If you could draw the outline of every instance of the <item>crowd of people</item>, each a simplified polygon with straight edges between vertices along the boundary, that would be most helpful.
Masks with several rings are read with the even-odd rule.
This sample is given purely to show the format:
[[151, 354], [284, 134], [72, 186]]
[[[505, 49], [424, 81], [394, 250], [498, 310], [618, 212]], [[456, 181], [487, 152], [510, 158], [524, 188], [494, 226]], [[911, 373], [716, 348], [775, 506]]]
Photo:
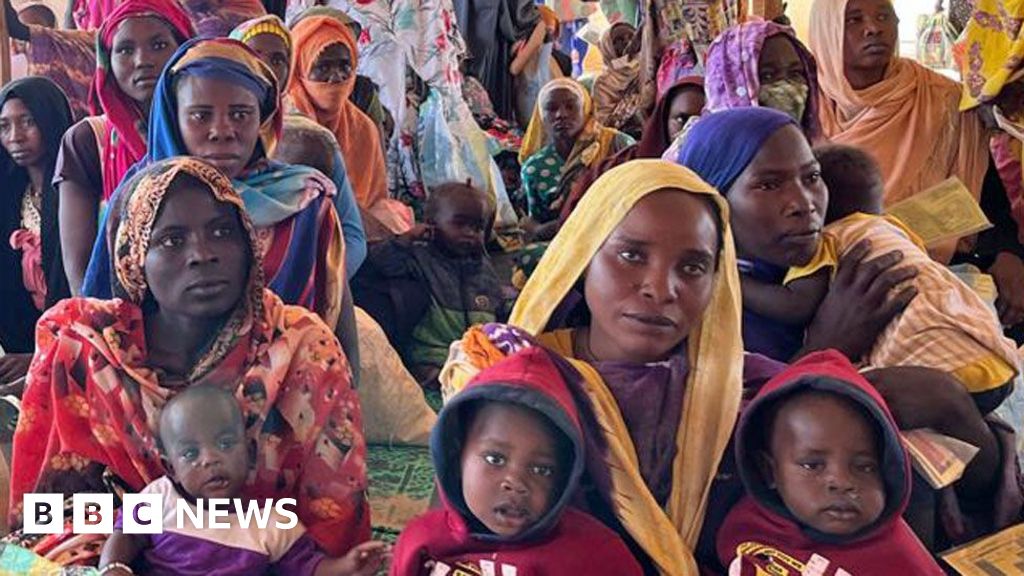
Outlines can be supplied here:
[[[1024, 483], [1021, 472], [1024, 314], [1024, 4], [1010, 0], [973, 0], [959, 42], [961, 83], [901, 55], [893, 0], [814, 0], [806, 45], [786, 21], [748, 16], [744, 1], [657, 0], [640, 3], [631, 19], [599, 2], [614, 19], [594, 48], [601, 71], [581, 76], [562, 50], [560, 13], [529, 0], [387, 0], [259, 3], [252, 0], [73, 0], [65, 18], [36, 2], [18, 9], [3, 0], [9, 33], [27, 59], [27, 74], [0, 88], [0, 300], [0, 394], [18, 419], [10, 430], [8, 533], [0, 544], [0, 567], [76, 566], [82, 574], [521, 574], [945, 574], [940, 552], [1024, 522]], [[362, 390], [390, 384], [378, 354], [360, 357], [368, 342], [398, 358], [419, 385], [397, 403], [436, 398], [440, 408], [428, 437], [437, 503], [388, 543], [373, 535]], [[170, 530], [158, 535], [114, 534], [32, 534], [23, 530], [25, 494], [82, 494], [152, 493], [168, 503], [216, 498], [295, 499], [298, 524], [294, 530]], [[944, 184], [955, 177], [992, 226], [930, 244], [888, 208]], [[904, 435], [922, 428], [976, 448], [959, 478], [938, 488], [913, 463]]]

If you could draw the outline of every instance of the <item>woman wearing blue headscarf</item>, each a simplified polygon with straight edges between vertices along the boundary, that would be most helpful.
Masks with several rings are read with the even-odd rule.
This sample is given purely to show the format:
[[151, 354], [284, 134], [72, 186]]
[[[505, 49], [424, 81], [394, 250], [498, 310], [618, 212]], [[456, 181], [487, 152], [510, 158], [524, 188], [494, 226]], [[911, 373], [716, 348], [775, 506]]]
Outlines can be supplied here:
[[[804, 132], [789, 115], [767, 108], [742, 108], [713, 113], [699, 121], [664, 157], [688, 167], [722, 192], [728, 202], [740, 268], [744, 310], [742, 330], [745, 350], [788, 361], [814, 350], [836, 348], [855, 362], [871, 349], [881, 332], [916, 294], [912, 288], [893, 289], [917, 273], [899, 266], [902, 255], [893, 252], [867, 261], [868, 243], [861, 242], [841, 258], [828, 292], [808, 326], [787, 326], [750, 311], [759, 307], [751, 283], [780, 284], [787, 269], [808, 264], [818, 250], [827, 207], [828, 191], [821, 179], [820, 168]], [[901, 429], [929, 427], [982, 448], [956, 486], [962, 503], [972, 501], [962, 509], [983, 510], [986, 531], [1002, 518], [1020, 515], [1020, 506], [1013, 510], [998, 507], [1020, 495], [1019, 487], [998, 483], [1002, 465], [1015, 467], [1011, 441], [1004, 447], [1001, 428], [982, 419], [1009, 393], [1004, 387], [992, 393], [969, 394], [958, 381], [946, 373], [925, 368], [897, 367], [866, 372], [895, 414]], [[963, 537], [964, 522], [942, 526], [945, 534], [919, 533], [927, 546], [947, 538]], [[930, 515], [936, 511], [927, 487], [910, 510]]]
[[[280, 164], [269, 159], [282, 129], [282, 114], [276, 76], [255, 54], [240, 41], [221, 39], [197, 39], [182, 45], [166, 66], [154, 94], [148, 136], [148, 155], [126, 176], [125, 182], [143, 165], [177, 156], [192, 155], [210, 162], [231, 178], [261, 236], [266, 284], [287, 303], [301, 305], [316, 312], [333, 329], [338, 323], [344, 284], [344, 246], [337, 212], [330, 197], [335, 194], [334, 185], [321, 173], [305, 166]], [[108, 212], [107, 237], [96, 242], [83, 290], [85, 296], [110, 297], [110, 269], [109, 236], [116, 228], [119, 215], [118, 197], [115, 193], [114, 208]]]

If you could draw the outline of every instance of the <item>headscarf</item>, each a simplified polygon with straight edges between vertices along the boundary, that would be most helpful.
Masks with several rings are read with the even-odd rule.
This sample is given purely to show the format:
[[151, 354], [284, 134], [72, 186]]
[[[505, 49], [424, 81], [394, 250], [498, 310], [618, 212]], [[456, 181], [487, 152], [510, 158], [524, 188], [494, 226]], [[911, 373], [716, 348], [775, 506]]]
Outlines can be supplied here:
[[[316, 120], [334, 133], [347, 165], [355, 168], [349, 173], [358, 203], [361, 207], [368, 209], [379, 201], [387, 198], [388, 187], [383, 152], [377, 127], [350, 99], [356, 80], [355, 71], [358, 65], [358, 48], [349, 28], [338, 19], [328, 16], [302, 17], [293, 30], [296, 52], [288, 94], [298, 111]], [[311, 81], [308, 77], [318, 58], [327, 47], [341, 43], [350, 53], [353, 71], [347, 81], [340, 85]]]
[[180, 3], [174, 0], [127, 0], [112, 10], [100, 29], [96, 40], [97, 68], [91, 95], [92, 114], [104, 114], [107, 120], [106, 145], [103, 150], [107, 157], [103, 159], [103, 198], [108, 200], [129, 168], [145, 156], [147, 150], [145, 139], [148, 111], [141, 110], [138, 104], [121, 90], [111, 68], [113, 38], [123, 22], [131, 18], [150, 17], [159, 18], [165, 22], [179, 42], [184, 42], [195, 35], [193, 25]]
[[[579, 100], [584, 118], [584, 124], [571, 154], [566, 160], [565, 166], [576, 163], [585, 151], [591, 159], [587, 164], [605, 157], [611, 150], [611, 145], [618, 132], [600, 125], [594, 116], [592, 100], [584, 88], [576, 81], [570, 78], [560, 78], [551, 81], [542, 88], [538, 95], [537, 102], [519, 152], [519, 160], [522, 164], [548, 143], [548, 137], [543, 112], [544, 106], [555, 89], [566, 89], [574, 93]], [[597, 148], [590, 152], [591, 146], [596, 142]]]
[[[34, 326], [40, 310], [37, 306], [38, 295], [28, 296], [32, 288], [45, 290], [42, 310], [48, 308], [59, 300], [71, 296], [63, 266], [58, 223], [58, 196], [52, 182], [56, 159], [64, 133], [71, 126], [73, 118], [66, 96], [56, 84], [46, 78], [32, 76], [10, 82], [0, 90], [0, 111], [9, 99], [19, 99], [31, 114], [41, 134], [45, 151], [41, 161], [45, 166], [41, 192], [40, 233], [33, 246], [22, 248], [23, 255], [6, 247], [0, 250], [0, 266], [5, 272], [0, 283], [0, 292], [6, 307], [0, 327], [0, 340], [8, 352], [31, 352]], [[0, 177], [5, 191], [0, 197], [0, 242], [8, 243], [12, 233], [22, 228], [22, 199], [30, 181], [27, 170], [18, 166], [4, 148], [0, 145]], [[25, 256], [30, 255], [33, 261], [27, 262]], [[27, 283], [26, 276], [36, 280]]]
[[730, 28], [721, 34], [710, 47], [706, 63], [707, 78], [706, 82], [707, 110], [711, 112], [738, 107], [760, 107], [759, 96], [762, 88], [759, 78], [760, 55], [764, 44], [770, 37], [783, 36], [789, 40], [803, 64], [809, 89], [804, 112], [800, 122], [805, 133], [813, 141], [819, 138], [821, 134], [819, 115], [819, 92], [817, 66], [812, 54], [799, 40], [791, 28], [768, 21], [750, 21]]
[[998, 96], [1005, 85], [1024, 70], [1024, 3], [1012, 0], [975, 0], [974, 12], [966, 28], [965, 53], [962, 72], [964, 89], [961, 100], [961, 110], [969, 110], [981, 104], [989, 102]]
[[820, 85], [826, 100], [822, 103], [821, 116], [824, 134], [831, 142], [859, 147], [871, 153], [879, 165], [885, 180], [885, 204], [889, 205], [923, 191], [953, 176], [957, 176], [975, 196], [979, 197], [988, 162], [987, 141], [980, 122], [975, 115], [961, 115], [957, 109], [961, 91], [958, 84], [910, 60], [893, 55], [882, 81], [863, 90], [854, 90], [845, 77], [843, 57], [846, 0], [815, 0], [811, 10], [810, 47], [818, 60]]
[[789, 115], [769, 108], [736, 108], [710, 114], [703, 117], [692, 126], [679, 143], [678, 148], [668, 150], [663, 158], [689, 168], [727, 197], [732, 186], [760, 151], [764, 143], [779, 130], [787, 125], [800, 126]]
[[704, 79], [697, 76], [683, 78], [669, 89], [658, 101], [652, 115], [646, 121], [641, 138], [636, 145], [628, 147], [620, 152], [597, 163], [574, 182], [569, 198], [562, 208], [560, 218], [563, 222], [575, 208], [581, 198], [599, 177], [610, 169], [635, 159], [653, 159], [660, 158], [672, 143], [667, 128], [672, 100], [685, 89], [704, 90]]
[[639, 108], [640, 87], [639, 76], [640, 61], [637, 57], [633, 57], [624, 62], [619, 61], [623, 55], [615, 51], [613, 36], [617, 28], [625, 27], [637, 32], [631, 24], [620, 22], [611, 26], [602, 36], [598, 45], [604, 64], [604, 69], [594, 82], [593, 93], [597, 118], [606, 125], [617, 128], [623, 126], [637, 115]]
[[278, 79], [278, 84], [281, 85], [282, 92], [287, 92], [287, 84], [290, 78], [294, 50], [290, 31], [277, 15], [269, 14], [268, 15], [246, 21], [241, 24], [230, 33], [229, 38], [248, 44], [250, 40], [260, 35], [269, 34], [281, 38], [285, 44], [289, 60], [289, 78]]
[[[281, 132], [282, 112], [274, 74], [248, 47], [235, 39], [194, 39], [181, 46], [168, 63], [157, 85], [152, 106], [148, 157], [138, 166], [188, 154], [179, 130], [176, 82], [188, 75], [225, 79], [244, 87], [257, 95], [261, 115], [260, 140], [246, 170], [231, 183], [244, 202], [246, 211], [257, 228], [274, 228], [273, 243], [268, 253], [266, 274], [269, 287], [288, 303], [301, 305], [315, 311], [331, 326], [336, 322], [340, 308], [341, 280], [344, 276], [344, 247], [337, 215], [328, 196], [335, 194], [333, 183], [317, 170], [302, 165], [285, 165], [268, 160], [267, 153], [273, 150]], [[94, 297], [107, 297], [109, 293], [109, 243], [103, 238], [97, 238], [82, 292]], [[106, 231], [117, 230], [117, 210], [109, 210]]]
[[[148, 362], [143, 307], [148, 292], [144, 268], [151, 232], [171, 181], [185, 173], [206, 185], [216, 200], [237, 208], [253, 256], [245, 294], [187, 376], [186, 385], [211, 385], [231, 390], [240, 404], [246, 424], [246, 440], [256, 458], [242, 494], [250, 499], [296, 498], [296, 514], [317, 543], [331, 554], [339, 555], [370, 537], [369, 510], [364, 494], [366, 487], [365, 446], [358, 398], [351, 386], [348, 362], [327, 326], [304, 309], [284, 305], [278, 296], [263, 287], [258, 241], [242, 202], [229, 180], [214, 167], [191, 157], [177, 157], [148, 166], [122, 188], [124, 216], [117, 234], [116, 263], [118, 291], [125, 299], [102, 300], [81, 298], [65, 299], [42, 317], [37, 334], [37, 356], [30, 370], [14, 444], [12, 479], [12, 512], [18, 514], [23, 493], [37, 491], [55, 476], [66, 478], [89, 470], [84, 464], [103, 465], [135, 492], [164, 474], [155, 437], [161, 409], [180, 388], [162, 385], [160, 373]], [[77, 382], [73, 388], [61, 385], [68, 378]], [[84, 467], [61, 465], [69, 460]]]
[[[743, 353], [740, 332], [740, 289], [727, 202], [689, 169], [659, 160], [636, 160], [617, 167], [599, 178], [550, 245], [516, 303], [509, 323], [539, 337], [542, 344], [553, 345], [544, 331], [559, 327], [549, 325], [555, 312], [583, 276], [598, 250], [638, 202], [648, 195], [666, 189], [676, 189], [710, 199], [718, 209], [723, 239], [710, 303], [687, 339], [688, 373], [677, 439], [678, 452], [672, 466], [672, 489], [667, 503], [663, 509], [651, 494], [641, 476], [631, 438], [614, 397], [594, 367], [580, 360], [568, 360], [584, 379], [590, 407], [607, 447], [604, 457], [613, 492], [608, 496], [618, 521], [665, 576], [696, 576], [700, 573], [693, 555], [703, 524], [710, 490], [738, 415], [742, 390]], [[469, 331], [461, 343], [473, 366], [490, 363], [503, 352], [482, 341], [478, 327]], [[467, 363], [451, 360], [442, 373], [442, 384], [449, 385], [467, 376]], [[559, 350], [564, 356], [572, 351]]]

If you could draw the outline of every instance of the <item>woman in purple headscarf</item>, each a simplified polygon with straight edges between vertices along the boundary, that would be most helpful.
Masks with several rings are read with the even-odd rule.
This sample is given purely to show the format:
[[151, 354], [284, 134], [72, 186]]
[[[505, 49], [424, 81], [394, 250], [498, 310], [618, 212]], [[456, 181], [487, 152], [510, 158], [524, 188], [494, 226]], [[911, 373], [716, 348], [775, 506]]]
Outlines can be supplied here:
[[767, 21], [752, 21], [729, 28], [714, 41], [707, 56], [705, 86], [707, 97], [707, 111], [712, 112], [734, 108], [761, 107], [773, 108], [787, 114], [800, 124], [804, 132], [813, 143], [822, 136], [818, 116], [819, 94], [816, 63], [810, 51], [799, 41], [791, 28]]

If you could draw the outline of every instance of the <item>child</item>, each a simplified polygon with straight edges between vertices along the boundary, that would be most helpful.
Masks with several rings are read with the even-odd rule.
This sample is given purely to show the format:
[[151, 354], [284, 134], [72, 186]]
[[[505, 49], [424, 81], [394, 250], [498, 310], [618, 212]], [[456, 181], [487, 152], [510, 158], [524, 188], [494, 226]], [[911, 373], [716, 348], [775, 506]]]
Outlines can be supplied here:
[[284, 128], [281, 139], [275, 149], [273, 159], [286, 164], [296, 164], [305, 165], [316, 169], [333, 179], [335, 170], [334, 157], [340, 150], [333, 134], [328, 130], [308, 118], [300, 115], [286, 115], [284, 122]]
[[482, 574], [530, 576], [580, 575], [638, 576], [643, 572], [624, 544], [610, 529], [591, 517], [568, 506], [584, 470], [584, 449], [582, 430], [571, 393], [549, 354], [536, 346], [509, 357], [483, 371], [444, 407], [431, 434], [431, 452], [445, 506], [414, 519], [402, 533], [396, 547], [390, 576], [425, 576], [429, 574]]
[[939, 576], [944, 573], [901, 517], [909, 501], [911, 478], [909, 455], [902, 446], [897, 427], [882, 398], [843, 355], [833, 350], [811, 354], [770, 380], [743, 413], [735, 436], [736, 461], [748, 495], [730, 511], [716, 538], [719, 558], [731, 575], [792, 574], [839, 576], [854, 574], [912, 574], [916, 576]]
[[[394, 314], [410, 328], [397, 331], [410, 333], [392, 340], [419, 382], [433, 382], [447, 358], [450, 343], [459, 340], [466, 329], [475, 324], [493, 322], [504, 314], [505, 300], [497, 274], [486, 255], [484, 243], [494, 217], [494, 208], [487, 196], [469, 184], [451, 183], [432, 189], [423, 212], [426, 227], [370, 247], [368, 264], [380, 277], [376, 282], [394, 285], [405, 283], [405, 302], [421, 301]], [[383, 326], [390, 323], [370, 312]], [[381, 291], [381, 286], [368, 286], [368, 291]], [[357, 305], [362, 303], [357, 292]]]
[[903, 255], [902, 264], [916, 268], [918, 275], [913, 282], [918, 294], [880, 336], [871, 352], [863, 359], [866, 366], [878, 368], [906, 365], [930, 367], [951, 373], [972, 393], [986, 392], [1006, 385], [1018, 371], [1018, 354], [1012, 342], [1004, 337], [997, 318], [980, 297], [944, 266], [929, 257], [919, 238], [895, 217], [882, 215], [883, 180], [875, 161], [865, 152], [849, 146], [831, 145], [816, 150], [823, 178], [829, 190], [827, 222], [817, 254], [808, 265], [790, 271], [782, 287], [750, 282], [744, 284], [744, 302], [758, 313], [791, 324], [805, 324], [810, 321], [829, 288], [830, 278], [843, 255], [861, 240], [871, 239], [870, 259], [898, 249]]
[[198, 530], [187, 519], [184, 529], [177, 528], [176, 509], [180, 498], [193, 503], [196, 499], [240, 498], [249, 472], [250, 458], [240, 406], [232, 394], [220, 388], [200, 384], [182, 391], [168, 402], [160, 415], [159, 440], [167, 474], [146, 487], [142, 493], [159, 494], [163, 497], [164, 533], [155, 535], [124, 534], [119, 516], [114, 532], [105, 544], [100, 563], [104, 574], [132, 574], [131, 567], [141, 568], [146, 575], [200, 574], [241, 575], [263, 574], [274, 568], [278, 574], [325, 576], [332, 575], [371, 576], [384, 565], [389, 554], [388, 546], [379, 542], [368, 542], [355, 547], [343, 558], [331, 558], [321, 553], [300, 524], [291, 529], [278, 529], [274, 522], [289, 523], [290, 519], [273, 512], [265, 529], [258, 528], [254, 522], [247, 528], [240, 527], [234, 513], [219, 521], [232, 523], [231, 529]]

